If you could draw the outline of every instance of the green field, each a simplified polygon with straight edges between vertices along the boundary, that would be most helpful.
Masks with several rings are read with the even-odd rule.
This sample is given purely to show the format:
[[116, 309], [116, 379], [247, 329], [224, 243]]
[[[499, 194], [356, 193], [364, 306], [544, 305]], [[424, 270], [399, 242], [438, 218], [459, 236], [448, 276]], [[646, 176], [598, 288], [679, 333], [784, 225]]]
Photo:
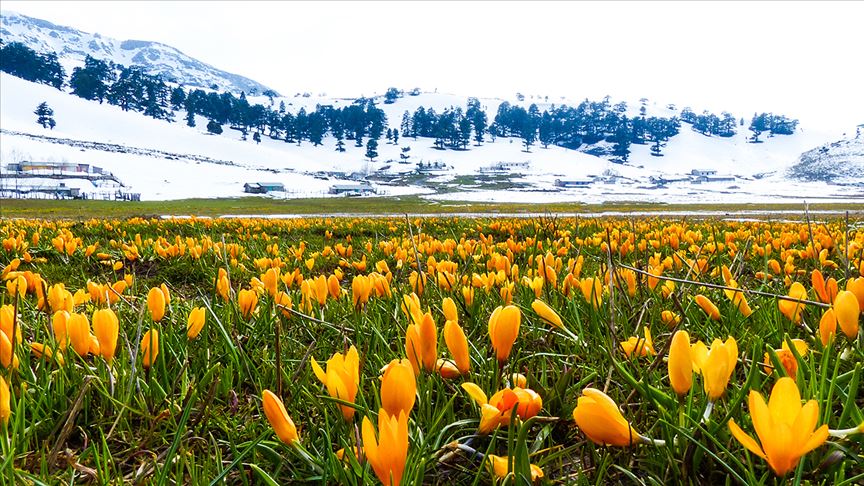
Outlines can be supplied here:
[[[379, 214], [505, 213], [587, 213], [611, 211], [653, 212], [744, 211], [805, 211], [801, 204], [732, 204], [663, 204], [629, 203], [593, 204], [567, 203], [541, 204], [486, 203], [451, 201], [442, 202], [430, 201], [414, 196], [374, 198], [333, 198], [281, 200], [259, 197], [132, 202], [55, 200], [0, 199], [0, 217], [35, 218], [69, 218], [73, 219], [147, 217], [167, 215], [194, 215], [198, 216], [290, 214], [303, 215], [332, 214]], [[810, 210], [822, 210], [862, 212], [860, 205], [850, 204], [825, 203], [809, 205]]]
[[[275, 202], [251, 199], [139, 203], [4, 201], [0, 233], [0, 484], [381, 484], [392, 470], [396, 484], [780, 484], [851, 485], [864, 483], [863, 439], [856, 427], [864, 422], [864, 397], [860, 386], [864, 355], [858, 299], [864, 299], [864, 238], [858, 213], [807, 220], [803, 211], [771, 221], [724, 221], [718, 218], [504, 217], [318, 217], [280, 220], [119, 218], [132, 215], [315, 213], [341, 212], [340, 205], [364, 213], [431, 213], [456, 209], [411, 198]], [[551, 211], [646, 210], [645, 206], [471, 206], [457, 211]], [[194, 308], [206, 318], [198, 336], [189, 337], [186, 326]], [[747, 450], [730, 421], [751, 436], [768, 461]], [[295, 436], [272, 403], [269, 392], [282, 401], [298, 432]], [[768, 397], [775, 390], [765, 413], [753, 393]], [[333, 355], [357, 349], [356, 363]], [[106, 321], [108, 312], [118, 317], [116, 335]], [[391, 361], [405, 359], [399, 380]], [[158, 343], [146, 339], [148, 330], [158, 331]], [[604, 407], [595, 390], [615, 402]]]

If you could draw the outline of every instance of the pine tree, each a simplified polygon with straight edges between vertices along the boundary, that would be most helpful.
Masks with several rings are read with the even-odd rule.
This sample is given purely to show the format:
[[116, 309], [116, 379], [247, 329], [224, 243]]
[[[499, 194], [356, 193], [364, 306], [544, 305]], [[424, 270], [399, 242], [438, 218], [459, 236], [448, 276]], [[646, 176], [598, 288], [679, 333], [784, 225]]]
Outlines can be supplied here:
[[195, 112], [187, 108], [186, 122], [188, 127], [194, 127], [196, 126], [195, 117]]
[[56, 53], [51, 52], [44, 55], [40, 56], [41, 60], [39, 72], [40, 82], [50, 85], [57, 89], [61, 89], [65, 82], [65, 72], [61, 64], [60, 64]]
[[[530, 152], [530, 148], [536, 140], [536, 134], [537, 128], [533, 117], [521, 107], [515, 107], [514, 110], [518, 113], [517, 118], [519, 121], [519, 133], [522, 139], [522, 142], [525, 148], [525, 152]], [[536, 109], [536, 105], [533, 105]]]
[[298, 112], [295, 118], [295, 128], [296, 140], [299, 147], [303, 139], [307, 137], [308, 133], [308, 116], [305, 108], [301, 108]]
[[210, 120], [207, 125], [207, 130], [209, 133], [218, 135], [222, 133], [223, 133], [222, 125], [214, 120]]
[[402, 120], [400, 128], [403, 136], [407, 137], [408, 136], [412, 136], [416, 139], [416, 133], [413, 132], [413, 128], [412, 119], [410, 113], [406, 110], [403, 114]]
[[483, 141], [487, 128], [487, 116], [477, 98], [469, 98], [467, 105], [466, 117], [469, 118], [474, 131], [474, 140], [479, 147]]
[[[420, 106], [415, 111], [412, 116], [411, 129], [412, 136], [416, 140], [418, 136], [428, 137], [430, 134], [427, 129], [428, 125], [428, 118], [424, 107]], [[403, 128], [403, 134], [405, 133]]]
[[551, 115], [546, 111], [544, 111], [539, 124], [539, 140], [544, 148], [548, 148], [549, 144], [554, 142], [553, 122]]
[[797, 127], [798, 120], [791, 120], [783, 115], [776, 115], [768, 114], [768, 124], [771, 135], [790, 135], [794, 133]]
[[170, 104], [174, 110], [180, 110], [184, 105], [186, 98], [186, 94], [182, 87], [178, 86], [171, 91]]
[[395, 100], [399, 97], [399, 93], [398, 89], [394, 87], [389, 87], [384, 96], [385, 97], [384, 104], [391, 104], [395, 102]]
[[402, 147], [401, 151], [400, 156], [401, 161], [407, 163], [410, 157], [410, 153], [411, 147], [409, 146], [404, 146], [406, 147]]
[[68, 84], [72, 89], [72, 94], [90, 100], [97, 100], [101, 103], [104, 101], [108, 93], [110, 85], [115, 81], [116, 77], [113, 66], [106, 62], [89, 56], [86, 56], [84, 66], [74, 68]]
[[727, 112], [721, 113], [722, 118], [720, 119], [716, 134], [722, 137], [731, 137], [735, 135], [736, 120], [734, 116]]
[[471, 119], [466, 116], [460, 119], [458, 123], [459, 128], [458, 141], [459, 149], [465, 150], [471, 139], [472, 127]]
[[47, 102], [43, 102], [39, 104], [34, 112], [37, 116], [37, 124], [41, 125], [44, 128], [49, 128], [53, 129], [56, 124], [53, 118], [54, 113], [52, 109], [48, 106]]
[[285, 133], [285, 137], [284, 139], [286, 143], [293, 143], [296, 141], [294, 139], [296, 131], [295, 117], [290, 113], [285, 113], [282, 118], [281, 122], [281, 126]]
[[629, 159], [630, 150], [629, 147], [631, 143], [631, 131], [628, 122], [628, 120], [625, 115], [622, 119], [620, 124], [614, 135], [613, 140], [614, 145], [611, 153], [625, 162]]
[[758, 115], [754, 113], [754, 115], [749, 126], [749, 130], [753, 132], [751, 139], [750, 138], [751, 143], [762, 143], [759, 139], [760, 134], [769, 129], [768, 119], [767, 121], [768, 114], [764, 113]]
[[365, 156], [371, 160], [369, 161], [373, 161], [378, 155], [377, 149], [378, 147], [378, 143], [376, 139], [370, 138], [367, 143]]
[[308, 122], [308, 129], [307, 131], [310, 142], [312, 142], [314, 147], [322, 144], [323, 137], [327, 129], [325, 116], [319, 107], [313, 112], [309, 114], [307, 118]]
[[393, 135], [392, 140], [393, 138], [393, 143], [398, 145], [399, 134], [399, 130], [394, 128], [393, 131]]

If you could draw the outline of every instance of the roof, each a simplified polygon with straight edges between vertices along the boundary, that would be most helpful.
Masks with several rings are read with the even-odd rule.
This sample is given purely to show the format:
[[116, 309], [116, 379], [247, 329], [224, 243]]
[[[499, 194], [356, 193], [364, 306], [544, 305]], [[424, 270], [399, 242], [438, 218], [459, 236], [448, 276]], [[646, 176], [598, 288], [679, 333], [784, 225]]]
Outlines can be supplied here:
[[331, 190], [372, 190], [372, 186], [367, 184], [340, 184], [331, 186]]
[[279, 182], [248, 182], [243, 185], [248, 186], [253, 188], [257, 187], [266, 188], [284, 188], [284, 184]]

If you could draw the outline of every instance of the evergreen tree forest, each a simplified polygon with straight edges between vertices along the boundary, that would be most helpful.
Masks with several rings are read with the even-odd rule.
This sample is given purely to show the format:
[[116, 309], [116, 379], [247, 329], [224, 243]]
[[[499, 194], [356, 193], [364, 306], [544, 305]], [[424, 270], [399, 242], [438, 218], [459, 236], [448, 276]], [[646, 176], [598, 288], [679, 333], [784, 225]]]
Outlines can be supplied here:
[[[449, 107], [438, 112], [435, 108], [419, 106], [414, 112], [404, 112], [399, 125], [391, 127], [384, 112], [372, 98], [359, 98], [346, 106], [318, 105], [311, 111], [302, 108], [292, 114], [281, 100], [274, 106], [275, 93], [269, 93], [269, 106], [250, 103], [244, 94], [198, 89], [186, 89], [147, 73], [137, 66], [124, 66], [87, 56], [83, 66], [74, 69], [68, 79], [55, 54], [40, 54], [20, 43], [15, 42], [0, 46], [0, 70], [21, 78], [63, 89], [67, 84], [72, 94], [85, 99], [110, 104], [169, 122], [175, 121], [175, 111], [184, 110], [183, 120], [190, 127], [196, 126], [195, 115], [207, 118], [207, 132], [221, 134], [223, 126], [241, 132], [244, 141], [249, 133], [257, 144], [263, 136], [288, 143], [321, 145], [326, 136], [334, 137], [337, 151], [344, 151], [348, 140], [356, 147], [366, 147], [366, 157], [373, 159], [377, 156], [377, 142], [386, 132], [388, 143], [397, 144], [400, 138], [427, 138], [439, 150], [466, 150], [501, 137], [519, 138], [524, 151], [555, 146], [607, 156], [619, 161], [627, 161], [633, 144], [650, 146], [651, 155], [662, 156], [664, 145], [686, 125], [704, 136], [731, 137], [746, 124], [727, 112], [716, 114], [705, 111], [698, 115], [688, 107], [671, 117], [648, 116], [644, 98], [639, 110], [629, 110], [625, 102], [612, 103], [608, 96], [600, 100], [584, 100], [576, 106], [545, 104], [543, 110], [534, 103], [527, 107], [502, 101], [493, 118], [477, 98], [469, 98], [465, 107]], [[761, 143], [760, 136], [788, 135], [795, 132], [798, 121], [770, 113], [754, 114], [748, 127], [750, 142]], [[383, 103], [392, 104], [404, 93], [392, 87], [387, 90]], [[420, 93], [416, 88], [408, 93], [414, 96]], [[410, 157], [403, 149], [403, 159]]]

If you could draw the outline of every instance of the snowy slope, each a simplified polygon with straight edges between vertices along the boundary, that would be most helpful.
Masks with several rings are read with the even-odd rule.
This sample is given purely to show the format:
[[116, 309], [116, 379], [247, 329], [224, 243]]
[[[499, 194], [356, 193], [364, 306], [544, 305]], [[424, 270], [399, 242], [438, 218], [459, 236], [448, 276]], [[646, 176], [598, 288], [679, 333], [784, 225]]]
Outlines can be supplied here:
[[[633, 146], [630, 163], [621, 165], [582, 152], [553, 147], [546, 149], [536, 146], [526, 153], [519, 139], [502, 138], [460, 151], [434, 149], [431, 139], [400, 138], [399, 146], [380, 140], [379, 156], [372, 164], [364, 157], [365, 149], [347, 141], [345, 153], [335, 152], [335, 141], [329, 137], [320, 148], [304, 142], [299, 146], [263, 136], [261, 144], [242, 140], [239, 132], [228, 129], [220, 136], [205, 134], [206, 119], [198, 118], [195, 129], [182, 122], [185, 113], [175, 113], [176, 123], [156, 120], [109, 105], [85, 100], [52, 88], [0, 73], [0, 154], [2, 165], [23, 160], [48, 160], [95, 164], [112, 172], [145, 199], [172, 199], [190, 197], [241, 197], [243, 182], [283, 182], [288, 190], [287, 197], [317, 197], [325, 194], [329, 187], [356, 171], [367, 173], [382, 193], [393, 195], [416, 193], [443, 200], [572, 201], [733, 202], [792, 201], [803, 198], [812, 199], [853, 200], [862, 196], [861, 179], [858, 185], [836, 185], [824, 182], [799, 182], [788, 177], [787, 172], [803, 151], [835, 138], [804, 129], [792, 136], [768, 138], [761, 144], [746, 143], [744, 134], [727, 139], [699, 135], [683, 123], [681, 133], [668, 142], [664, 157], [651, 157], [646, 146]], [[412, 112], [418, 106], [433, 107], [439, 112], [450, 106], [465, 106], [468, 97], [445, 94], [426, 93], [402, 98], [390, 105], [378, 104], [386, 111], [390, 127], [399, 127], [403, 111]], [[274, 104], [285, 101], [289, 111], [314, 108], [317, 103], [344, 106], [354, 100], [301, 96], [275, 99]], [[54, 109], [57, 126], [53, 131], [35, 125], [34, 107], [44, 100]], [[735, 180], [695, 184], [686, 177], [692, 169], [716, 169], [719, 175], [735, 175]], [[411, 174], [419, 162], [443, 164], [447, 169], [425, 176]], [[593, 179], [588, 188], [562, 189], [555, 185], [556, 179]], [[526, 164], [501, 174], [489, 174], [486, 169], [499, 162]], [[500, 99], [480, 98], [492, 118]], [[398, 164], [402, 147], [410, 146], [411, 164]], [[269, 104], [267, 97], [250, 97], [250, 102]], [[97, 142], [114, 145], [102, 146], [82, 142]]]
[[127, 66], [136, 65], [143, 66], [148, 74], [159, 74], [167, 81], [195, 87], [208, 88], [215, 84], [220, 91], [245, 92], [263, 92], [269, 88], [255, 81], [239, 75], [226, 72], [190, 57], [172, 47], [156, 42], [136, 40], [118, 40], [60, 25], [4, 10], [0, 15], [0, 38], [4, 43], [21, 42], [37, 52], [56, 52], [61, 63], [70, 75], [73, 67], [82, 65], [86, 55]]
[[841, 183], [854, 183], [864, 178], [864, 137], [860, 133], [860, 127], [854, 138], [847, 138], [826, 144], [806, 152], [801, 155], [798, 163], [789, 170], [790, 176], [808, 180], [816, 180], [831, 181]]

